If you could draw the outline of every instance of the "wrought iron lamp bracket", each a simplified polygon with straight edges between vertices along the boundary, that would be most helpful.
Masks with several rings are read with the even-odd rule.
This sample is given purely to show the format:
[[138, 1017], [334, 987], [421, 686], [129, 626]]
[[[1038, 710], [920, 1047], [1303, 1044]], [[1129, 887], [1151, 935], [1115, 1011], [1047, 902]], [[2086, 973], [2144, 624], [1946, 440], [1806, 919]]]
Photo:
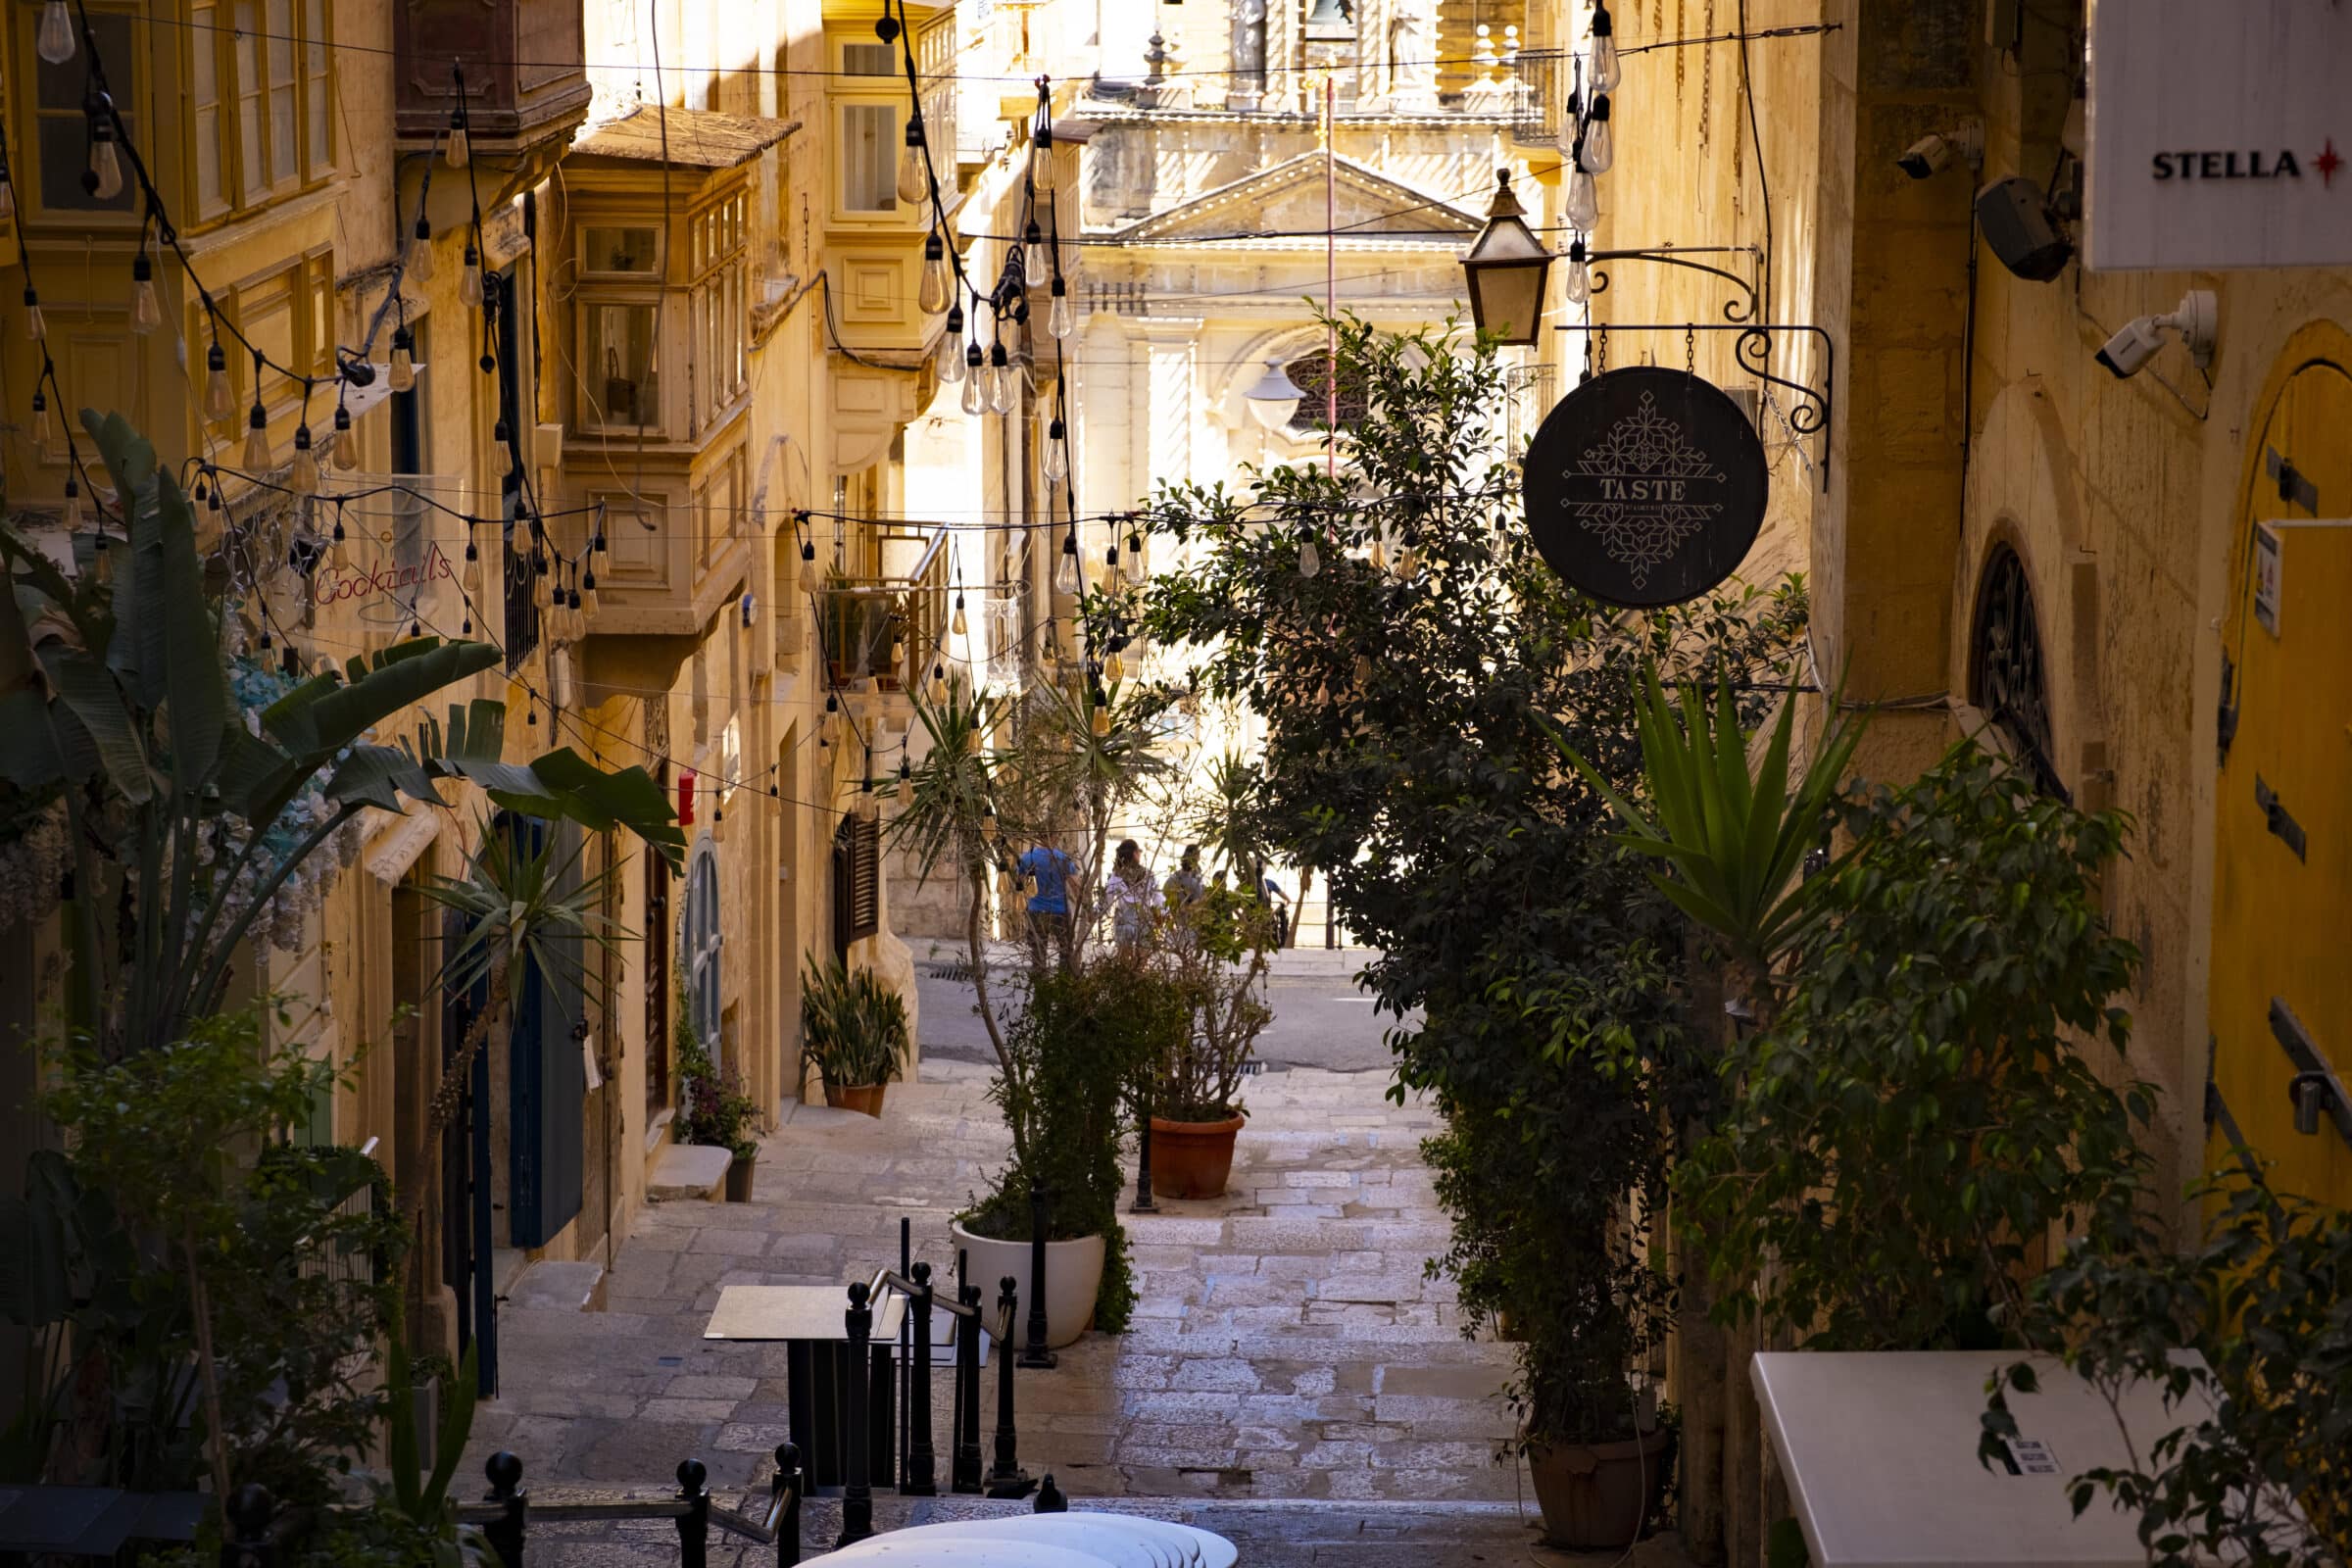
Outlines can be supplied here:
[[1608, 270], [1600, 264], [1627, 261], [1650, 262], [1703, 272], [1723, 279], [1739, 290], [1739, 296], [1725, 301], [1722, 314], [1726, 321], [1742, 324], [1757, 319], [1758, 304], [1754, 281], [1726, 268], [1692, 259], [1695, 255], [1740, 255], [1760, 265], [1761, 249], [1753, 246], [1665, 247], [1596, 250], [1588, 254], [1592, 294], [1605, 293], [1610, 285]]
[[[1762, 382], [1785, 389], [1795, 400], [1785, 416], [1789, 432], [1798, 437], [1821, 435], [1820, 458], [1823, 491], [1830, 485], [1830, 445], [1827, 435], [1834, 413], [1835, 344], [1828, 330], [1817, 325], [1766, 323], [1740, 320], [1729, 322], [1685, 322], [1630, 323], [1593, 321], [1588, 324], [1562, 323], [1555, 331], [1588, 331], [1603, 336], [1625, 332], [1734, 332], [1734, 355], [1739, 367]], [[1818, 388], [1772, 372], [1772, 346], [1777, 335], [1809, 335], [1818, 343], [1821, 359]]]

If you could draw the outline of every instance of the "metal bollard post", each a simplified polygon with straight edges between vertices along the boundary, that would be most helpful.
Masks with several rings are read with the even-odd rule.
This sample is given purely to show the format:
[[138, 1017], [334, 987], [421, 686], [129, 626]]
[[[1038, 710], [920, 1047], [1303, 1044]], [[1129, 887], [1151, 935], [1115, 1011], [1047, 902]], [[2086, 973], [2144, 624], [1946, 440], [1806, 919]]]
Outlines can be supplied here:
[[502, 1517], [481, 1527], [483, 1535], [505, 1568], [523, 1568], [527, 1512], [527, 1494], [520, 1487], [524, 1467], [516, 1454], [502, 1449], [491, 1456], [484, 1466], [490, 1489], [484, 1499], [502, 1506]]
[[958, 1318], [954, 1421], [955, 1430], [951, 1489], [956, 1494], [974, 1494], [981, 1493], [983, 1460], [979, 1437], [979, 1404], [980, 1393], [979, 1356], [981, 1327], [977, 1313], [983, 1298], [979, 1286], [964, 1283], [958, 1290], [959, 1303], [973, 1310]]
[[846, 1380], [844, 1481], [842, 1499], [843, 1528], [835, 1544], [838, 1550], [873, 1536], [869, 1467], [870, 1335], [872, 1315], [867, 1285], [859, 1281], [848, 1287], [849, 1306], [845, 1314], [849, 1374]]
[[[1049, 1325], [1045, 1296], [1048, 1194], [1042, 1186], [1033, 1182], [1030, 1193], [1032, 1218], [1031, 1260], [1029, 1285], [1030, 1305], [1027, 1323], [1027, 1344], [1018, 1356], [1022, 1367], [1050, 1369], [1057, 1366], [1057, 1356], [1047, 1348]], [[1012, 1326], [1009, 1319], [1006, 1324], [1007, 1338], [1011, 1336]]]
[[688, 1458], [677, 1467], [676, 1475], [680, 1485], [680, 1499], [688, 1504], [688, 1511], [678, 1517], [676, 1523], [681, 1544], [680, 1568], [708, 1568], [708, 1545], [710, 1500], [706, 1485], [708, 1470], [698, 1459]]
[[775, 1448], [776, 1474], [772, 1484], [771, 1513], [774, 1520], [777, 1568], [797, 1568], [801, 1561], [801, 1506], [805, 1484], [798, 1446], [788, 1442]]
[[1138, 1123], [1139, 1147], [1139, 1165], [1136, 1193], [1129, 1212], [1141, 1214], [1158, 1212], [1152, 1190], [1152, 1098], [1147, 1090], [1139, 1106]]
[[[1018, 1464], [1014, 1405], [1013, 1378], [1015, 1363], [1026, 1358], [1001, 1352], [997, 1423], [995, 1435], [995, 1463], [988, 1477], [987, 1495], [993, 1498], [1017, 1498], [1027, 1495], [1034, 1483]], [[1018, 1312], [1018, 1296], [1015, 1278], [1006, 1275], [1001, 1282], [1000, 1308], [1001, 1320], [1008, 1334]]]
[[[907, 1492], [906, 1480], [911, 1459], [910, 1412], [912, 1399], [911, 1381], [909, 1377], [911, 1312], [902, 1312], [899, 1326], [896, 1368], [898, 1375], [898, 1432], [896, 1476], [903, 1494]], [[898, 1274], [902, 1279], [912, 1280], [911, 1218], [904, 1215], [901, 1219]]]
[[1068, 1497], [1060, 1491], [1052, 1473], [1048, 1473], [1044, 1478], [1033, 1505], [1033, 1513], [1057, 1513], [1069, 1511]]
[[225, 1527], [220, 1557], [221, 1568], [270, 1568], [275, 1556], [270, 1531], [274, 1500], [267, 1489], [257, 1484], [247, 1484], [234, 1490], [224, 1507]]
[[923, 1262], [914, 1262], [908, 1277], [917, 1288], [909, 1302], [913, 1354], [911, 1366], [906, 1373], [904, 1458], [901, 1491], [904, 1495], [932, 1496], [937, 1494], [935, 1449], [932, 1429], [932, 1292], [930, 1266]]

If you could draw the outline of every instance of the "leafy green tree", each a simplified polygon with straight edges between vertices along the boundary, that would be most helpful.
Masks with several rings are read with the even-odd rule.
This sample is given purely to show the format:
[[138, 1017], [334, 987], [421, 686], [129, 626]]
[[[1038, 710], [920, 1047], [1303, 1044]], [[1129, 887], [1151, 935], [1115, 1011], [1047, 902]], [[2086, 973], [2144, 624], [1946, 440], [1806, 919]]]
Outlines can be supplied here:
[[1259, 472], [1243, 492], [1183, 483], [1161, 491], [1146, 517], [1186, 564], [1154, 582], [1144, 623], [1159, 646], [1189, 649], [1206, 696], [1245, 703], [1265, 726], [1255, 808], [1268, 847], [1292, 863], [1319, 867], [1346, 927], [1380, 952], [1362, 978], [1396, 1025], [1397, 1088], [1430, 1092], [1447, 1123], [1429, 1149], [1455, 1230], [1450, 1258], [1472, 1328], [1507, 1316], [1523, 1347], [1518, 1394], [1535, 1441], [1619, 1436], [1630, 1426], [1623, 1376], [1672, 1292], [1639, 1260], [1669, 1152], [1666, 1133], [1713, 1079], [1690, 1054], [1680, 983], [1683, 918], [1615, 845], [1607, 801], [1560, 758], [1554, 727], [1620, 795], [1638, 792], [1642, 763], [1633, 673], [1652, 659], [1672, 681], [1702, 678], [1736, 691], [1743, 717], [1763, 710], [1750, 677], [1788, 659], [1804, 620], [1802, 586], [1736, 590], [1682, 608], [1637, 614], [1582, 598], [1544, 565], [1522, 519], [1517, 454], [1502, 451], [1495, 415], [1511, 395], [1493, 348], [1448, 332], [1391, 335], [1350, 318], [1339, 324], [1341, 366], [1364, 397], [1336, 480], [1319, 466]]
[[[1998, 1343], [1997, 1313], [2013, 1313], [2041, 1237], [2129, 1222], [2147, 1163], [2135, 1140], [2151, 1118], [2153, 1090], [2122, 1077], [2130, 1019], [2115, 1000], [2131, 987], [2138, 953], [2107, 928], [2099, 901], [2099, 875], [2121, 851], [2128, 825], [2118, 812], [2084, 813], [2037, 794], [2000, 760], [1967, 742], [1914, 783], [1847, 801], [1842, 824], [1857, 846], [1840, 868], [1818, 883], [1820, 918], [1790, 952], [1788, 995], [1774, 1025], [1737, 1040], [1722, 1063], [1727, 1108], [1674, 1175], [1679, 1217], [1704, 1239], [1725, 1316], [1758, 1315], [1807, 1348], [1844, 1350], [1981, 1347]], [[2106, 1076], [2083, 1048], [2095, 1041], [2112, 1054]]]

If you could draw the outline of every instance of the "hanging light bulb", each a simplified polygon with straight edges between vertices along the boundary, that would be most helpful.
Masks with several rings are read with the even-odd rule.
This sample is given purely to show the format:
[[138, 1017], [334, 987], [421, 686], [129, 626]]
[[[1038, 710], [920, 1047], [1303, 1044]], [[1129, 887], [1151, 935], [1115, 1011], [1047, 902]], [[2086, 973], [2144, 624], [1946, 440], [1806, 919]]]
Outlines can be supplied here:
[[1101, 578], [1102, 585], [1105, 591], [1114, 591], [1119, 585], [1121, 573], [1119, 550], [1115, 542], [1106, 551], [1104, 564]]
[[53, 437], [53, 426], [45, 396], [37, 387], [32, 397], [31, 410], [32, 414], [31, 430], [32, 440], [36, 446], [46, 447]]
[[959, 590], [955, 599], [951, 626], [951, 634], [959, 637], [968, 635], [968, 625], [963, 595]]
[[1075, 531], [1065, 536], [1054, 576], [1054, 587], [1056, 592], [1066, 596], [1078, 594], [1080, 586], [1079, 559]]
[[450, 122], [450, 132], [445, 145], [445, 157], [448, 167], [455, 170], [467, 168], [470, 156], [467, 112], [462, 104], [452, 111]]
[[510, 428], [506, 420], [502, 418], [495, 421], [492, 435], [499, 474], [502, 478], [513, 474], [514, 466], [514, 451]]
[[5, 164], [0, 164], [0, 223], [12, 222], [16, 215], [16, 206], [13, 188]]
[[261, 471], [270, 466], [271, 456], [268, 433], [268, 415], [262, 404], [257, 400], [250, 408], [248, 416], [248, 428], [243, 450], [244, 466], [250, 471]]
[[466, 541], [461, 576], [461, 587], [464, 595], [468, 601], [480, 598], [483, 585], [483, 567], [479, 548], [474, 536], [473, 525], [470, 519], [466, 524]]
[[1057, 274], [1051, 283], [1051, 305], [1048, 323], [1049, 334], [1058, 340], [1065, 340], [1073, 334], [1075, 324], [1074, 314], [1068, 298], [1065, 280]]
[[1369, 656], [1358, 654], [1353, 661], [1354, 683], [1359, 689], [1369, 684], [1374, 672], [1374, 665]]
[[1580, 169], [1571, 174], [1567, 191], [1564, 215], [1568, 223], [1572, 228], [1589, 233], [1595, 227], [1599, 215], [1596, 186], [1593, 176], [1589, 171]]
[[396, 328], [393, 337], [388, 380], [389, 390], [399, 393], [411, 392], [415, 383], [414, 347], [413, 333], [403, 324]]
[[68, 533], [78, 532], [83, 520], [83, 507], [78, 484], [74, 475], [69, 470], [65, 483], [63, 516], [63, 525]]
[[929, 193], [929, 174], [924, 126], [920, 113], [909, 116], [906, 125], [903, 150], [898, 162], [896, 193], [899, 202], [912, 208], [924, 203]]
[[925, 239], [923, 270], [917, 305], [924, 315], [937, 315], [949, 308], [952, 289], [952, 274], [944, 254], [944, 245], [940, 234], [935, 230]]
[[431, 231], [428, 220], [420, 208], [413, 229], [413, 240], [405, 263], [407, 275], [420, 286], [428, 285], [436, 275]]
[[980, 821], [980, 836], [983, 842], [992, 845], [998, 841], [1000, 834], [999, 821], [992, 805], [984, 805], [983, 812]]
[[1014, 380], [1004, 346], [1001, 338], [991, 344], [988, 403], [989, 411], [999, 415], [1010, 414], [1014, 405]]
[[207, 368], [204, 405], [206, 417], [215, 421], [226, 419], [234, 413], [233, 396], [226, 370], [225, 352], [217, 339], [208, 348], [206, 359]]
[[1388, 557], [1383, 540], [1376, 535], [1371, 544], [1368, 557], [1368, 564], [1375, 572], [1385, 572], [1388, 567]]
[[928, 686], [928, 699], [934, 707], [943, 706], [948, 701], [950, 693], [943, 665], [936, 665]]
[[334, 447], [332, 455], [333, 465], [338, 470], [351, 471], [359, 466], [359, 459], [352, 416], [347, 406], [338, 403], [334, 418]]
[[1049, 484], [1059, 483], [1066, 479], [1068, 468], [1067, 443], [1062, 419], [1054, 418], [1050, 422], [1041, 466], [1044, 477]]
[[1597, 0], [1592, 22], [1591, 79], [1594, 94], [1612, 92], [1620, 82], [1621, 69], [1618, 51], [1613, 38], [1613, 23], [1604, 0]]
[[26, 330], [29, 338], [38, 341], [45, 338], [45, 320], [36, 290], [28, 285], [24, 291], [23, 296], [25, 314]]
[[[297, 425], [294, 440], [294, 450], [290, 473], [290, 487], [297, 496], [309, 497], [317, 495], [319, 479], [319, 469], [314, 453], [312, 433], [306, 421]], [[338, 519], [337, 528], [339, 542], [342, 525]]]
[[966, 369], [960, 403], [963, 413], [968, 416], [978, 416], [986, 411], [989, 403], [989, 390], [992, 377], [983, 361], [981, 349], [975, 338], [966, 348]]
[[460, 284], [461, 302], [470, 308], [480, 308], [484, 298], [482, 274], [479, 256], [475, 246], [470, 242], [465, 247]]
[[153, 276], [152, 259], [143, 250], [133, 259], [129, 318], [131, 330], [142, 335], [153, 333], [162, 326], [163, 320], [159, 298]]
[[1585, 123], [1583, 140], [1577, 159], [1580, 168], [1593, 174], [1608, 172], [1613, 162], [1613, 137], [1611, 127], [1611, 99], [1604, 93], [1595, 95]]
[[1566, 301], [1571, 304], [1583, 304], [1589, 301], [1591, 294], [1591, 270], [1586, 247], [1582, 236], [1572, 239], [1568, 254], [1569, 265], [1565, 276], [1563, 290]]
[[965, 370], [962, 310], [959, 303], [949, 307], [946, 328], [938, 349], [935, 362], [937, 377], [942, 384], [954, 385], [961, 380]]
[[1033, 219], [1026, 225], [1022, 250], [1024, 282], [1033, 287], [1048, 278], [1048, 261], [1040, 224]]
[[1410, 582], [1416, 578], [1420, 567], [1420, 560], [1417, 550], [1408, 544], [1400, 550], [1396, 559], [1396, 573], [1400, 580]]
[[1054, 187], [1054, 140], [1050, 122], [1039, 123], [1033, 142], [1033, 153], [1031, 161], [1031, 178], [1036, 191], [1050, 193]]
[[72, 59], [75, 51], [74, 29], [66, 0], [46, 0], [39, 23], [36, 37], [36, 51], [41, 59], [51, 65], [64, 65]]
[[1107, 738], [1111, 730], [1110, 713], [1102, 694], [1099, 690], [1096, 694], [1097, 701], [1092, 710], [1090, 726], [1093, 736], [1098, 739]]
[[799, 582], [802, 592], [812, 595], [818, 591], [820, 584], [820, 576], [815, 562], [815, 551], [812, 539], [805, 538], [802, 545], [802, 563], [799, 575]]
[[90, 127], [90, 155], [85, 187], [97, 200], [108, 201], [121, 194], [123, 187], [122, 170], [111, 122], [103, 117], [93, 117]]
[[1104, 666], [1104, 678], [1114, 684], [1121, 682], [1125, 676], [1125, 667], [1122, 656], [1114, 650], [1107, 657]]
[[1319, 574], [1321, 567], [1321, 558], [1314, 536], [1310, 533], [1301, 542], [1298, 560], [1298, 571], [1302, 577], [1311, 578]]

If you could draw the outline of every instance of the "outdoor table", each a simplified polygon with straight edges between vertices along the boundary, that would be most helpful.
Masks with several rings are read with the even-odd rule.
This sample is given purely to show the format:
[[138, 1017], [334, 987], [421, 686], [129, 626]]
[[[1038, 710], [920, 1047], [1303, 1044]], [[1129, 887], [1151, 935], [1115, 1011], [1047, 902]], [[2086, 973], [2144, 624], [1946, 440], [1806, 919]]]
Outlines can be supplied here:
[[[846, 1324], [847, 1295], [844, 1286], [724, 1286], [703, 1336], [711, 1341], [783, 1343], [787, 1349], [788, 1436], [798, 1446], [813, 1491], [834, 1492], [846, 1481], [847, 1402], [854, 1389]], [[876, 1488], [896, 1485], [895, 1346], [907, 1303], [896, 1292], [884, 1291], [874, 1300], [867, 1380], [870, 1402], [868, 1480]], [[936, 1321], [954, 1321], [941, 1313]]]
[[[2007, 1396], [2020, 1432], [2005, 1462], [1980, 1464], [1978, 1451], [1987, 1377], [2023, 1354], [1990, 1350], [1940, 1352], [1763, 1352], [1754, 1356], [1750, 1370], [1764, 1427], [1776, 1451], [1815, 1568], [2145, 1568], [2134, 1515], [2114, 1510], [2103, 1494], [2078, 1518], [2067, 1495], [2070, 1479], [2093, 1468], [2131, 1462], [2116, 1413], [2097, 1392], [2051, 1357], [2034, 1356], [2040, 1392]], [[2143, 1383], [2126, 1392], [2122, 1417], [2142, 1456], [2158, 1437], [2208, 1412], [2197, 1400], [2166, 1413], [2160, 1388]]]

